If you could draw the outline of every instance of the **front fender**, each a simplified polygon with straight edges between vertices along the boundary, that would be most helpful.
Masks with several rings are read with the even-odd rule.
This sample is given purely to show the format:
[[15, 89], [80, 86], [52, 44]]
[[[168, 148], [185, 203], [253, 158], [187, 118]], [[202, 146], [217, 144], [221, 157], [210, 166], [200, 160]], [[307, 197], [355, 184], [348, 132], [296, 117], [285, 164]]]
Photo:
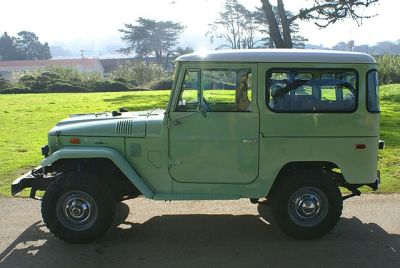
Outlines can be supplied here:
[[48, 166], [58, 160], [63, 159], [100, 158], [106, 158], [111, 160], [121, 171], [136, 187], [145, 197], [149, 198], [153, 197], [154, 193], [146, 183], [142, 179], [132, 167], [126, 160], [117, 150], [107, 147], [64, 147], [50, 155], [42, 160], [41, 165], [44, 166]]

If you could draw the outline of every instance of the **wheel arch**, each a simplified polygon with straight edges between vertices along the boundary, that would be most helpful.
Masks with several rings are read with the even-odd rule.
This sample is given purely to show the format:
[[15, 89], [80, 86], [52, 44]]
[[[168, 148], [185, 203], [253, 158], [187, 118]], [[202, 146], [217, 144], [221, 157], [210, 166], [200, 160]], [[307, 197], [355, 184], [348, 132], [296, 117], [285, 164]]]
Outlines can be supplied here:
[[48, 166], [54, 163], [58, 162], [62, 160], [76, 160], [83, 159], [87, 160], [91, 159], [93, 160], [106, 159], [112, 162], [119, 171], [134, 185], [141, 194], [148, 198], [152, 198], [154, 194], [153, 190], [149, 186], [136, 171], [126, 160], [121, 153], [116, 150], [112, 148], [106, 147], [64, 147], [50, 155], [41, 161], [41, 166]]
[[299, 172], [307, 170], [311, 170], [327, 175], [340, 186], [346, 183], [342, 173], [332, 170], [335, 169], [340, 169], [340, 167], [334, 163], [329, 161], [294, 161], [285, 164], [281, 168], [277, 174], [269, 192], [267, 197], [271, 197], [282, 181], [286, 178], [288, 174], [298, 171]]

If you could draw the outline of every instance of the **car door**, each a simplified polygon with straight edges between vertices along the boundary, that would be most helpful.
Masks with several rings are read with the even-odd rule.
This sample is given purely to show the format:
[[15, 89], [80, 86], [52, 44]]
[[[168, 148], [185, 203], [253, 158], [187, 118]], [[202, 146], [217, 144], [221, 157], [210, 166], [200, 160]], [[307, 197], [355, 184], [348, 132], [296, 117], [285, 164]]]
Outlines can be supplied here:
[[170, 174], [175, 181], [185, 183], [249, 183], [256, 179], [258, 173], [259, 115], [255, 99], [256, 98], [254, 77], [256, 73], [255, 65], [246, 65], [238, 67], [205, 68], [199, 69], [186, 69], [180, 88], [180, 93], [172, 107], [170, 114], [171, 122], [169, 132], [169, 155], [170, 161], [169, 170]]

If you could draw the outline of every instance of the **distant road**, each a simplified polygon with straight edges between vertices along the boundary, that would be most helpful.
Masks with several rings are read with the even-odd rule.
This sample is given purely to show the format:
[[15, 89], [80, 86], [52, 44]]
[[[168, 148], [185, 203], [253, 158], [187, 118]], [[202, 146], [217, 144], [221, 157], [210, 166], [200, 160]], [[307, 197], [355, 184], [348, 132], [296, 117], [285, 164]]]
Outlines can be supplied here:
[[40, 201], [12, 198], [0, 198], [0, 267], [166, 267], [400, 267], [400, 194], [384, 195], [375, 194], [352, 198], [345, 202], [343, 216], [334, 230], [323, 238], [311, 241], [296, 241], [286, 236], [279, 231], [271, 217], [268, 206], [264, 205], [252, 205], [248, 200], [230, 201], [190, 201], [172, 202], [152, 201], [141, 198], [123, 203], [118, 207], [118, 215], [114, 227], [101, 239], [89, 245], [74, 245], [63, 242], [53, 237], [42, 223], [40, 213]]

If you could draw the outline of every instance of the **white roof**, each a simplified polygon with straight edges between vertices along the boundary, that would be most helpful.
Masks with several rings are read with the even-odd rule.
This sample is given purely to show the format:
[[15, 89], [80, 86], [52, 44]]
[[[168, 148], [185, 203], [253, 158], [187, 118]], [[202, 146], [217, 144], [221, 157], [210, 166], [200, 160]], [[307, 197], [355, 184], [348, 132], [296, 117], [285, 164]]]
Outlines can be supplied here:
[[208, 62], [212, 61], [225, 62], [307, 62], [330, 63], [376, 63], [375, 59], [371, 56], [367, 54], [354, 52], [348, 52], [328, 50], [289, 49], [245, 49], [243, 50], [223, 50], [204, 52], [197, 52], [181, 56], [177, 58], [177, 61], [183, 62], [196, 61], [203, 61]]

